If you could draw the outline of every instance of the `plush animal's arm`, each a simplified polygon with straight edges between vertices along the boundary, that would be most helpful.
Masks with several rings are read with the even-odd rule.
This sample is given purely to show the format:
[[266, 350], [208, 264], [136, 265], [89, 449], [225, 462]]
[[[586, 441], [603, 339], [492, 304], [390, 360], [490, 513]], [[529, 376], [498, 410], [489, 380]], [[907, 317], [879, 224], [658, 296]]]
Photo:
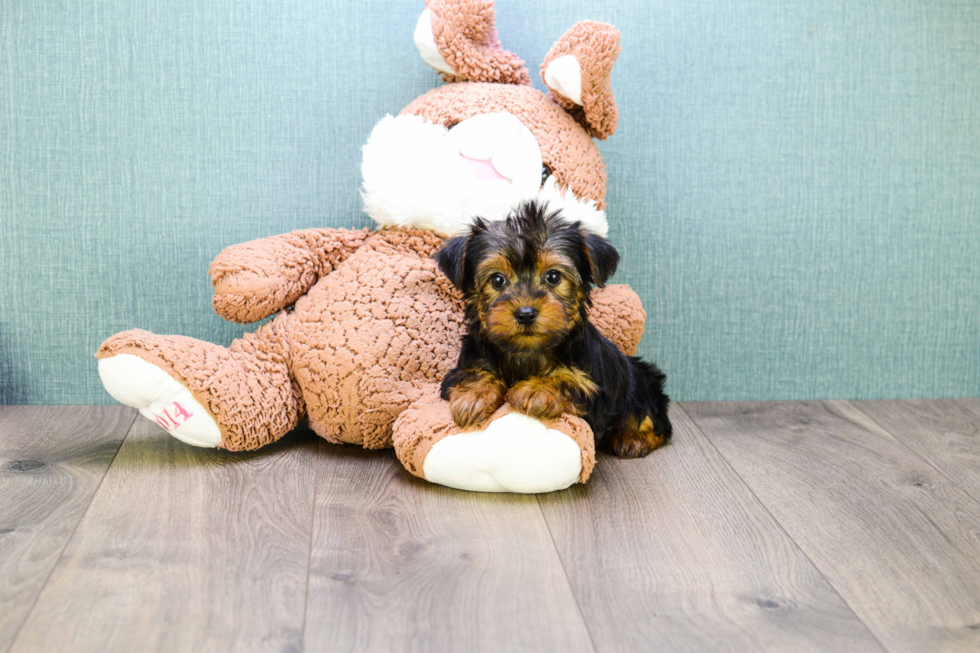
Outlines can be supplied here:
[[213, 303], [216, 312], [229, 321], [247, 323], [258, 321], [292, 304], [310, 289], [319, 278], [329, 273], [359, 247], [368, 236], [370, 230], [326, 229], [307, 229], [230, 246], [222, 251], [211, 264], [208, 271], [215, 291]]
[[589, 313], [589, 319], [599, 330], [602, 334], [613, 342], [626, 354], [631, 356], [635, 355], [644, 330], [646, 315], [638, 296], [629, 286], [615, 284], [594, 289], [591, 297], [592, 307]]

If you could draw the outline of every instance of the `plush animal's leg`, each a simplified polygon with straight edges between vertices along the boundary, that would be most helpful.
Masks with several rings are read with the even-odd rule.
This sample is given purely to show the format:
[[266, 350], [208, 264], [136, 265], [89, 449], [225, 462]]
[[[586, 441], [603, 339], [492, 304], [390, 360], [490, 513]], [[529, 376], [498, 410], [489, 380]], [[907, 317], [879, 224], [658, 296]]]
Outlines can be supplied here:
[[218, 447], [234, 451], [256, 449], [279, 439], [305, 418], [306, 408], [289, 371], [289, 313], [280, 313], [269, 323], [237, 340], [228, 348], [182, 336], [160, 336], [141, 330], [124, 331], [105, 341], [97, 353], [100, 375], [108, 392], [120, 402], [140, 409], [141, 414], [157, 422], [176, 437], [196, 446]]
[[510, 410], [506, 404], [497, 410], [488, 424], [479, 430], [461, 431], [452, 417], [449, 402], [439, 399], [439, 385], [433, 384], [421, 397], [400, 414], [393, 426], [393, 440], [397, 456], [409, 472], [434, 483], [465, 490], [492, 492], [538, 493], [559, 490], [587, 480], [595, 464], [594, 438], [590, 427], [580, 418], [566, 414], [556, 420], [540, 421]]

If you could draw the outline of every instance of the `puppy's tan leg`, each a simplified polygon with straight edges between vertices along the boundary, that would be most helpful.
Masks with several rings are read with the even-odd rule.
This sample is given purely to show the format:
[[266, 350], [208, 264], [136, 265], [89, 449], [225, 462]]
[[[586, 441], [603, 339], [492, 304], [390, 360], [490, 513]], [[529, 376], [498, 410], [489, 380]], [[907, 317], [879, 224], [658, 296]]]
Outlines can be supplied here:
[[631, 416], [610, 430], [600, 446], [601, 450], [620, 458], [643, 458], [666, 442], [666, 436], [655, 432], [653, 422], [650, 417], [646, 417], [639, 422], [635, 416]]
[[472, 370], [466, 374], [465, 378], [449, 391], [449, 400], [451, 413], [456, 424], [462, 428], [467, 428], [478, 425], [487, 420], [505, 401], [506, 387], [504, 383], [491, 373], [485, 370]]
[[507, 394], [507, 401], [513, 408], [538, 419], [555, 419], [566, 413], [580, 416], [584, 414], [586, 401], [597, 393], [597, 387], [585, 373], [575, 368], [558, 368], [548, 375], [532, 377], [513, 386]]

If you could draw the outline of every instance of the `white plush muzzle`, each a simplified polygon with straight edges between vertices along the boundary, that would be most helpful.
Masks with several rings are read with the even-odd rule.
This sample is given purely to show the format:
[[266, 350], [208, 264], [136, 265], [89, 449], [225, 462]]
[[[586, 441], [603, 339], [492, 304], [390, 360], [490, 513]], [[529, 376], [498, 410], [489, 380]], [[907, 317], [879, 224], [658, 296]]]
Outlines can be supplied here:
[[522, 202], [537, 198], [553, 210], [561, 209], [567, 219], [580, 221], [586, 229], [603, 236], [609, 231], [605, 215], [591, 200], [583, 201], [558, 188], [553, 177], [541, 184], [542, 159], [539, 144], [531, 132], [513, 114], [492, 113], [472, 117], [448, 129], [413, 115], [387, 116], [376, 125], [363, 149], [362, 175], [363, 179], [362, 195], [367, 213], [381, 226], [396, 226], [430, 229], [446, 237], [461, 233], [478, 216], [488, 220], [502, 220]]

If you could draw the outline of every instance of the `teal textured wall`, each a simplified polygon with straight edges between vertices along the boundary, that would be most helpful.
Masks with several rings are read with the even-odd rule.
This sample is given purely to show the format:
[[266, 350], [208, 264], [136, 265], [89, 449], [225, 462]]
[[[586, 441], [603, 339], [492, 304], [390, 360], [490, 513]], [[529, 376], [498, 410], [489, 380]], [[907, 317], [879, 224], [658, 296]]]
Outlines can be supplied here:
[[[611, 236], [625, 258], [616, 279], [638, 290], [650, 315], [641, 353], [661, 362], [676, 400], [980, 395], [980, 4], [971, 0], [870, 3], [839, 0], [673, 0], [617, 2], [498, 0], [498, 23], [503, 42], [528, 60], [534, 72], [550, 45], [576, 20], [595, 17], [621, 27], [623, 52], [612, 78], [622, 114], [619, 132], [601, 147], [609, 167]], [[419, 58], [410, 38], [422, 1], [331, 0], [83, 0], [76, 2], [9, 0], [0, 4], [0, 397], [6, 403], [109, 402], [97, 379], [93, 352], [103, 337], [132, 326], [226, 343], [244, 330], [213, 315], [206, 266], [228, 244], [309, 226], [366, 226], [357, 191], [360, 146], [375, 121], [440, 82]]]

